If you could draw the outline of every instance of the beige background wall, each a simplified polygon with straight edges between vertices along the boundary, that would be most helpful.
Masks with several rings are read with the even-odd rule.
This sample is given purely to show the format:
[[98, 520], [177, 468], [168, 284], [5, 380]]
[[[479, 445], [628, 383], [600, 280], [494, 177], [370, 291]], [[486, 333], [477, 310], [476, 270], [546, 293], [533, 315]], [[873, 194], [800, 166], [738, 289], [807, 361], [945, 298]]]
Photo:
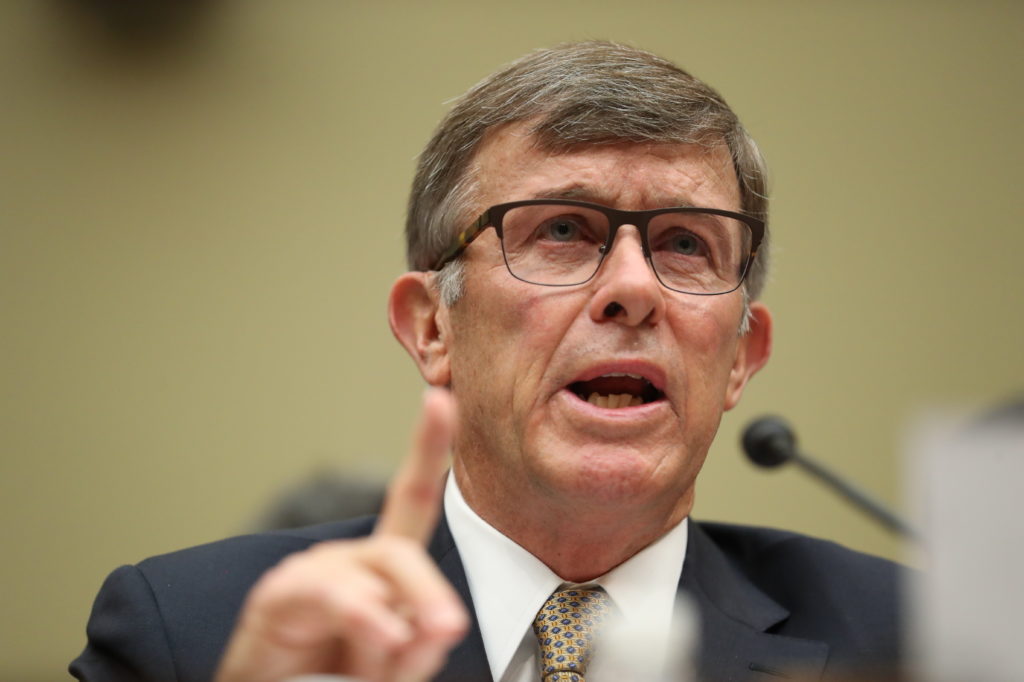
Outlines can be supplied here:
[[776, 357], [734, 413], [726, 417], [699, 492], [698, 516], [791, 527], [895, 557], [900, 545], [794, 471], [767, 475], [748, 469], [735, 444], [743, 422], [762, 412], [782, 412], [799, 425], [805, 447], [896, 505], [900, 504], [902, 439], [907, 421], [929, 405], [980, 407], [1019, 392], [1024, 384], [1020, 184], [1024, 5], [1017, 2], [506, 2], [211, 1], [157, 43], [118, 40], [85, 9], [96, 2], [6, 0], [0, 4], [0, 298], [2, 347], [0, 680], [54, 680], [82, 645], [90, 601], [106, 573], [118, 564], [243, 530], [273, 492], [324, 463], [383, 479], [403, 452], [422, 382], [387, 330], [384, 309], [389, 282], [402, 270], [400, 229], [414, 158], [450, 99], [500, 64], [531, 49], [569, 39], [607, 37], [639, 44], [672, 58], [721, 89], [765, 149], [774, 178], [775, 273], [766, 298], [777, 314]]

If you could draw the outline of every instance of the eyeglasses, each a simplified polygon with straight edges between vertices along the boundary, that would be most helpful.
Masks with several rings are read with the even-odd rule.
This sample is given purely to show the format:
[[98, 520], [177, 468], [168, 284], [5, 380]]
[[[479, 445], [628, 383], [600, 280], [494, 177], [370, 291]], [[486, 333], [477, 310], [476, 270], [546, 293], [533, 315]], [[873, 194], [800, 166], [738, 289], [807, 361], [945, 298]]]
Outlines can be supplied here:
[[500, 240], [506, 266], [513, 277], [529, 283], [547, 286], [570, 286], [583, 284], [593, 278], [612, 247], [618, 229], [625, 224], [639, 229], [643, 254], [661, 283], [673, 291], [698, 295], [726, 294], [738, 288], [748, 273], [764, 234], [764, 221], [739, 213], [720, 209], [679, 207], [637, 211], [619, 210], [587, 202], [557, 199], [536, 199], [495, 205], [486, 211], [469, 227], [457, 236], [431, 269], [439, 270], [457, 257], [488, 227], [494, 228]]

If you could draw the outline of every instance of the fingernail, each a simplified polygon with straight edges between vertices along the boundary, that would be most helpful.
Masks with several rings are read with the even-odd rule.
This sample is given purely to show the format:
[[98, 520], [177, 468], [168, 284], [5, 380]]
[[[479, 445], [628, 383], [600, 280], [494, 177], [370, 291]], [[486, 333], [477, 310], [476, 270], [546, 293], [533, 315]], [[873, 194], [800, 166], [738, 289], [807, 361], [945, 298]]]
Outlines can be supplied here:
[[385, 645], [391, 648], [397, 648], [403, 646], [412, 640], [413, 636], [413, 630], [411, 625], [403, 620], [400, 620], [391, 622], [384, 626], [384, 630], [383, 634], [386, 640]]

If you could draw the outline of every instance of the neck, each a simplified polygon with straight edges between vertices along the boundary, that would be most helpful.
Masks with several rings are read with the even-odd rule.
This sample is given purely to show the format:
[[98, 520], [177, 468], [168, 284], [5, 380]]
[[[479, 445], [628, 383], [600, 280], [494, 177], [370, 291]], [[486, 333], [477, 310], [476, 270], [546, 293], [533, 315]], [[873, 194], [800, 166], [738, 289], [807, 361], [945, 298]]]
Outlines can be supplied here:
[[507, 499], [497, 490], [481, 490], [463, 476], [456, 466], [456, 475], [461, 493], [469, 506], [490, 525], [534, 555], [564, 581], [581, 583], [599, 578], [663, 536], [689, 514], [693, 503], [693, 487], [673, 500], [660, 503], [639, 503], [632, 499], [613, 503], [607, 500], [568, 499], [557, 496], [518, 496], [514, 499]]

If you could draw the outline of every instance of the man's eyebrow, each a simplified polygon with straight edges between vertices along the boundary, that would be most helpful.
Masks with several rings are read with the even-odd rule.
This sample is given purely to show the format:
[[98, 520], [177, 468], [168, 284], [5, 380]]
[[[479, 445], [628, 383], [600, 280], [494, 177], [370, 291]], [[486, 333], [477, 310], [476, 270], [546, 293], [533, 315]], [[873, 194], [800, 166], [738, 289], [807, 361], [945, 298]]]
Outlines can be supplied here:
[[564, 199], [590, 201], [597, 203], [602, 203], [598, 194], [586, 186], [580, 185], [571, 185], [565, 187], [539, 191], [530, 198], [537, 199]]
[[[571, 185], [567, 187], [538, 191], [530, 199], [564, 199], [586, 201], [603, 205], [612, 205], [600, 195], [590, 188], [582, 185]], [[699, 207], [688, 199], [677, 197], [670, 197], [661, 202], [657, 202], [656, 206], [660, 208], [678, 207], [685, 208], [694, 208]]]

